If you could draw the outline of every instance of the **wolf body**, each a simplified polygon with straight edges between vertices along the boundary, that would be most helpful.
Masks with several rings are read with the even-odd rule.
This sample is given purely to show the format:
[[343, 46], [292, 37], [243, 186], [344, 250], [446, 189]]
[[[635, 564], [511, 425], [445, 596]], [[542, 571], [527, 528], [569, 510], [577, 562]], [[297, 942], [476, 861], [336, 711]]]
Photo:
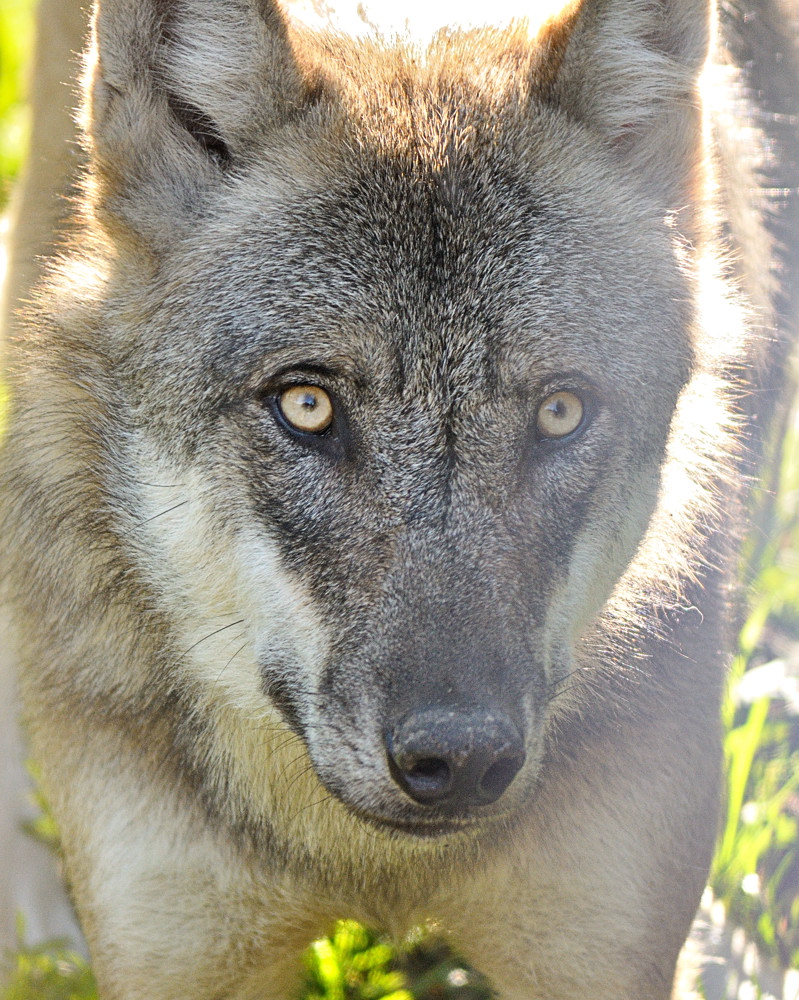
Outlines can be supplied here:
[[757, 153], [737, 156], [733, 72], [713, 63], [715, 12], [704, 0], [581, 0], [542, 26], [443, 32], [427, 47], [302, 30], [267, 0], [102, 0], [93, 16], [82, 119], [87, 162], [71, 243], [38, 284], [9, 348], [10, 413], [2, 476], [5, 599], [12, 622], [27, 729], [62, 836], [66, 871], [104, 1000], [293, 997], [302, 947], [346, 914], [398, 935], [429, 921], [491, 979], [502, 1000], [664, 999], [710, 865], [719, 790], [719, 706], [729, 645], [728, 592], [738, 551], [744, 442], [754, 410], [745, 399], [778, 322], [776, 251], [752, 186]]

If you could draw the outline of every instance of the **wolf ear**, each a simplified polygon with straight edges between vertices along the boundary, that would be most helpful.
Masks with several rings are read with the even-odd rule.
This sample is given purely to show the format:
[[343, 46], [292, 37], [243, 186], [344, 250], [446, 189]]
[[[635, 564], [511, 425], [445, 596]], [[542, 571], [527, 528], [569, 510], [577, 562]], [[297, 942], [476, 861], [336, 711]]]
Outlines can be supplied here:
[[283, 20], [273, 0], [97, 0], [93, 21], [92, 44], [87, 62], [87, 98], [84, 110], [84, 127], [90, 151], [95, 202], [107, 223], [122, 222], [156, 245], [181, 226], [181, 222], [198, 211], [208, 186], [217, 184], [225, 171], [251, 156], [265, 132], [281, 122], [303, 99], [303, 85]]
[[545, 25], [539, 37], [541, 59], [537, 69], [540, 90], [546, 100], [599, 134], [630, 172], [651, 190], [666, 209], [678, 209], [692, 199], [701, 157], [701, 116], [697, 85], [708, 54], [711, 34], [712, 6], [709, 0], [577, 0], [568, 10]]

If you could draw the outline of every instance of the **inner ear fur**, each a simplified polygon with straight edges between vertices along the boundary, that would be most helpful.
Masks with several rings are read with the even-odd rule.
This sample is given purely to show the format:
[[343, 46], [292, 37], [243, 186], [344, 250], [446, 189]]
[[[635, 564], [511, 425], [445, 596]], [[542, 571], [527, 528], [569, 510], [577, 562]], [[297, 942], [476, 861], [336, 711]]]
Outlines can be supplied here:
[[94, 11], [87, 67], [83, 124], [90, 155], [96, 209], [109, 222], [123, 223], [156, 245], [201, 206], [205, 189], [219, 181], [224, 171], [253, 155], [264, 134], [284, 120], [303, 100], [303, 85], [282, 15], [271, 0], [98, 0]]
[[664, 212], [679, 209], [696, 196], [702, 153], [702, 127], [698, 84], [710, 47], [713, 8], [709, 0], [578, 0], [544, 26], [539, 37], [538, 88], [544, 99], [600, 136], [613, 156], [661, 202]]

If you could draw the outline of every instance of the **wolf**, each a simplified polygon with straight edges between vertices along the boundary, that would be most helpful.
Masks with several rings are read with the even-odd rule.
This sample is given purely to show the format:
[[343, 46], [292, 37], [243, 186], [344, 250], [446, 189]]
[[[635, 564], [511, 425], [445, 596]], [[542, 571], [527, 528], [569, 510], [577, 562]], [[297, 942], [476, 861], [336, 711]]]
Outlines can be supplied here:
[[788, 14], [774, 3], [718, 13], [708, 0], [579, 0], [540, 23], [440, 32], [424, 47], [400, 37], [355, 37], [303, 27], [272, 0], [98, 0], [92, 15], [80, 115], [83, 167], [68, 237], [27, 296], [6, 351], [10, 404], [1, 465], [3, 590], [30, 744], [61, 831], [66, 874], [104, 1000], [286, 1000], [296, 994], [302, 948], [340, 916], [353, 916], [396, 937], [429, 924], [490, 978], [500, 1000], [666, 1000], [711, 861], [719, 795], [719, 712], [734, 618], [733, 591], [754, 449], [773, 410], [796, 294], [785, 268], [795, 244], [795, 57]]

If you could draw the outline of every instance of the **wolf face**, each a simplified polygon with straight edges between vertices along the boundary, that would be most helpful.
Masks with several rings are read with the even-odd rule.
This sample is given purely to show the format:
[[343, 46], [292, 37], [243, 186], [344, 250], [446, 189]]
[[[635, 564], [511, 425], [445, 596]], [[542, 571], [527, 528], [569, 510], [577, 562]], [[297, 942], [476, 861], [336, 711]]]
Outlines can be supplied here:
[[[267, 160], [228, 166], [207, 198], [200, 227], [160, 254], [157, 286], [145, 288], [147, 318], [126, 341], [118, 372], [145, 467], [171, 462], [172, 482], [195, 481], [217, 508], [211, 525], [191, 525], [198, 498], [180, 489], [182, 530], [222, 556], [223, 567], [200, 557], [188, 566], [195, 592], [197, 573], [227, 580], [241, 575], [236, 562], [253, 563], [255, 579], [234, 583], [222, 609], [209, 600], [194, 613], [209, 623], [231, 614], [246, 621], [247, 644], [224, 672], [240, 672], [251, 699], [274, 705], [304, 742], [323, 785], [367, 818], [417, 832], [508, 808], [531, 790], [556, 695], [575, 668], [573, 648], [595, 619], [640, 541], [654, 506], [672, 411], [692, 366], [690, 281], [681, 269], [660, 203], [623, 173], [599, 142], [580, 131], [562, 143], [563, 116], [532, 93], [505, 93], [503, 115], [465, 81], [496, 53], [492, 48], [468, 68], [444, 44], [439, 57], [459, 66], [454, 78], [412, 81], [399, 99], [365, 110], [337, 92], [320, 95], [292, 123], [290, 148], [279, 130]], [[314, 618], [312, 643], [274, 637], [275, 595], [258, 581], [273, 568], [302, 596], [302, 612]], [[653, 366], [653, 346], [670, 345]]]

